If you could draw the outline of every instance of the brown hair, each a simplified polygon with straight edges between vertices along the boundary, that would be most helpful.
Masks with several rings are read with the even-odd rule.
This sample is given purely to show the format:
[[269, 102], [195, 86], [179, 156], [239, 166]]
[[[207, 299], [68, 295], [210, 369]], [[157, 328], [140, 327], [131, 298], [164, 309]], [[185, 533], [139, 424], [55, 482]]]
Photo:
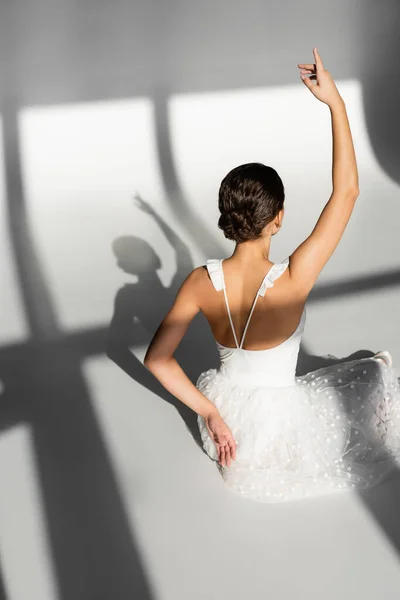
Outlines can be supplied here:
[[247, 163], [234, 168], [225, 176], [220, 185], [218, 205], [221, 215], [218, 221], [218, 227], [223, 230], [225, 237], [238, 243], [259, 238], [264, 227], [273, 220], [283, 207], [285, 195], [283, 183], [277, 172], [271, 167], [258, 163]]

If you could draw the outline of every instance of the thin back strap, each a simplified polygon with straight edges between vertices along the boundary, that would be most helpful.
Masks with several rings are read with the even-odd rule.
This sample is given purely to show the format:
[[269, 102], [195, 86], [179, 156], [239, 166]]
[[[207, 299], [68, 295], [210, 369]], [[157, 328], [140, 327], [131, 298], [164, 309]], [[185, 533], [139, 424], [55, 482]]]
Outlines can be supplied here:
[[247, 319], [244, 330], [242, 336], [241, 342], [240, 345], [240, 349], [241, 347], [242, 349], [244, 340], [250, 320], [254, 310], [259, 294], [257, 293], [253, 302], [253, 304]]
[[219, 274], [218, 278], [215, 274], [215, 264], [214, 260], [206, 262], [212, 262], [214, 270], [214, 275], [211, 277], [216, 288], [217, 289], [223, 289], [226, 306], [229, 319], [232, 331], [237, 348], [242, 348], [247, 330], [258, 298], [260, 296], [264, 296], [266, 289], [273, 287], [275, 281], [286, 269], [289, 263], [289, 258], [287, 258], [281, 263], [276, 263], [271, 267], [263, 279], [254, 299], [251, 309], [247, 318], [241, 341], [239, 345], [234, 327], [227, 296], [225, 282], [222, 265], [223, 259], [218, 260]]
[[[240, 348], [237, 338], [233, 323], [229, 306], [227, 296], [225, 284], [223, 288], [224, 293], [225, 301], [228, 315], [230, 323], [234, 338], [235, 342], [237, 348]], [[222, 263], [222, 258], [221, 261]]]

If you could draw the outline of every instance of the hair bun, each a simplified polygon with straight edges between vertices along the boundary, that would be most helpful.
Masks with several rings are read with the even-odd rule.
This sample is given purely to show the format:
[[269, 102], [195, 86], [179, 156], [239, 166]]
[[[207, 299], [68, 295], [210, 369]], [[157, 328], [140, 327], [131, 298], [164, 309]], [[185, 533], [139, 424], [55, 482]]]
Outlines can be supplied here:
[[238, 210], [233, 209], [223, 213], [220, 215], [218, 223], [218, 227], [223, 230], [225, 237], [239, 243], [253, 237], [254, 235], [257, 236], [257, 232], [255, 230], [252, 212], [246, 209]]

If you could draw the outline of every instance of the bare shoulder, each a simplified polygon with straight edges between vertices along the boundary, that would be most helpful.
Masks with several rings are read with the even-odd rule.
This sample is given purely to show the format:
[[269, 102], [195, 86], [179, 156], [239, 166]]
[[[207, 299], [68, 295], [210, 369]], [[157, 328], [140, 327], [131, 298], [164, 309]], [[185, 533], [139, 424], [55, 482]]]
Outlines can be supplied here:
[[207, 265], [202, 265], [193, 269], [187, 276], [185, 280], [189, 285], [194, 286], [203, 284], [207, 280], [209, 279], [208, 274]]
[[201, 265], [201, 266], [194, 268], [186, 277], [183, 281], [179, 289], [178, 294], [188, 296], [192, 295], [198, 297], [201, 292], [203, 292], [207, 285], [207, 281], [209, 281], [208, 271], [206, 265]]

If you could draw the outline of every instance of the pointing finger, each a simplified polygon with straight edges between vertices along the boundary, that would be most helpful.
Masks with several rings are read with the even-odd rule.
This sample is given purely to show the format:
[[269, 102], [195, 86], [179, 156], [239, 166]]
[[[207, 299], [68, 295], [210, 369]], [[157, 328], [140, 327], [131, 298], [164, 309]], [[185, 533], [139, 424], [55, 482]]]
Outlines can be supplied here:
[[323, 69], [323, 63], [317, 48], [315, 48], [314, 47], [313, 52], [315, 59], [317, 71], [320, 69]]

